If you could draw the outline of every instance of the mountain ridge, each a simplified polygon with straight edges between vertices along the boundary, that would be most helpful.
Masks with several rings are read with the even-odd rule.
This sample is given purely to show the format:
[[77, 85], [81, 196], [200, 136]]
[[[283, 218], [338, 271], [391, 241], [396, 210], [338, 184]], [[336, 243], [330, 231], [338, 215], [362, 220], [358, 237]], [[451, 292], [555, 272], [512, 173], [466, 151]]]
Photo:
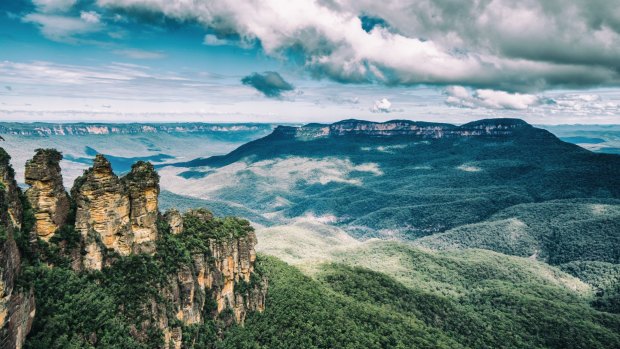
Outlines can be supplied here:
[[528, 136], [533, 139], [545, 139], [560, 142], [577, 150], [582, 148], [562, 141], [547, 130], [536, 128], [523, 120], [514, 118], [492, 118], [477, 120], [461, 125], [420, 121], [400, 120], [392, 120], [384, 122], [377, 122], [353, 119], [348, 119], [330, 124], [324, 124], [312, 123], [297, 127], [280, 125], [275, 128], [271, 134], [245, 144], [227, 154], [195, 159], [185, 162], [171, 163], [159, 166], [193, 167], [198, 166], [212, 166], [217, 167], [226, 165], [241, 159], [246, 152], [257, 145], [262, 145], [274, 140], [293, 139], [307, 141], [340, 136], [357, 136], [373, 138], [394, 138], [401, 137], [429, 139], [457, 138], [461, 137], [470, 138], [487, 137], [500, 139], [511, 137]]

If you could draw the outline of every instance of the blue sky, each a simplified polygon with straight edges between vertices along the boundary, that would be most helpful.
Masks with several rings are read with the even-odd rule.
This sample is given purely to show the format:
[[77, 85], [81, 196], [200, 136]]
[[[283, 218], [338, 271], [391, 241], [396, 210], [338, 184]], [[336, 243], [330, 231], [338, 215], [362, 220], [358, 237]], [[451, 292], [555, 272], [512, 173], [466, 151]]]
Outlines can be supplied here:
[[388, 0], [384, 2], [341, 0], [258, 1], [102, 0], [14, 0], [0, 3], [0, 120], [101, 121], [324, 122], [350, 118], [377, 120], [400, 119], [459, 122], [488, 117], [520, 117], [537, 124], [588, 123], [620, 123], [620, 1], [510, 1]]

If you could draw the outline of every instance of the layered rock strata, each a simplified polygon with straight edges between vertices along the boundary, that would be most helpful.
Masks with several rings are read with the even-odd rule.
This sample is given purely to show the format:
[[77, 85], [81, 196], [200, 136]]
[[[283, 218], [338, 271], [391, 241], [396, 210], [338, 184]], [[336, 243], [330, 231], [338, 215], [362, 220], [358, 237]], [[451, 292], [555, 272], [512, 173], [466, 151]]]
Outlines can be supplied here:
[[82, 235], [82, 244], [85, 251], [82, 262], [84, 268], [99, 270], [104, 266], [104, 254], [109, 250], [124, 256], [129, 255], [133, 249], [133, 236], [130, 226], [130, 199], [121, 180], [113, 172], [110, 162], [103, 155], [97, 155], [92, 168], [88, 169], [81, 177], [77, 178], [71, 193], [76, 206], [76, 212], [75, 229]]
[[34, 230], [39, 237], [47, 241], [54, 235], [58, 228], [65, 224], [70, 208], [70, 200], [63, 185], [63, 180], [59, 163], [62, 158], [62, 154], [54, 149], [38, 149], [34, 157], [26, 163], [25, 170], [25, 183], [31, 186], [26, 191], [26, 195], [34, 213], [35, 219], [35, 223]]

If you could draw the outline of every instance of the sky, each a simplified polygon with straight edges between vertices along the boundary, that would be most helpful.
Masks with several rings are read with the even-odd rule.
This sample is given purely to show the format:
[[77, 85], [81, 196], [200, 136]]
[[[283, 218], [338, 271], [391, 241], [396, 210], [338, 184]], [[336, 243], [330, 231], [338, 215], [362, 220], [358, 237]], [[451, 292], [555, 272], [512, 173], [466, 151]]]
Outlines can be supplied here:
[[620, 0], [237, 0], [1, 0], [0, 5], [0, 121], [83, 121], [138, 122], [149, 121], [260, 122], [329, 122], [352, 118], [380, 121], [402, 119], [460, 123], [488, 117], [518, 117], [535, 124], [620, 124]]

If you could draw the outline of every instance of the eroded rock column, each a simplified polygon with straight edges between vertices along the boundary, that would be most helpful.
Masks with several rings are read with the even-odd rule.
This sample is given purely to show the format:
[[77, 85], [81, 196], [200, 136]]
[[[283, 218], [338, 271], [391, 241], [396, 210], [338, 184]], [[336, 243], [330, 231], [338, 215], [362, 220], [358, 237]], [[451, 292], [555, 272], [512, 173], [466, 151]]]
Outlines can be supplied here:
[[62, 159], [62, 154], [54, 149], [38, 149], [34, 157], [26, 163], [25, 170], [25, 183], [31, 186], [25, 193], [34, 212], [35, 220], [34, 230], [41, 239], [48, 241], [52, 237], [58, 228], [65, 224], [70, 208], [70, 200], [63, 185], [63, 180], [59, 163]]
[[159, 185], [159, 176], [151, 163], [140, 161], [133, 165], [131, 171], [122, 180], [128, 192], [130, 203], [130, 223], [134, 238], [133, 253], [155, 253], [155, 242], [157, 238], [158, 198], [160, 190]]
[[71, 192], [76, 204], [76, 219], [75, 228], [83, 237], [83, 246], [86, 253], [83, 259], [83, 266], [88, 269], [101, 269], [103, 265], [103, 254], [105, 249], [109, 249], [124, 256], [131, 254], [134, 239], [130, 224], [130, 199], [121, 180], [113, 173], [110, 162], [102, 155], [97, 155], [94, 161], [93, 167], [86, 171], [82, 176], [77, 179]]

